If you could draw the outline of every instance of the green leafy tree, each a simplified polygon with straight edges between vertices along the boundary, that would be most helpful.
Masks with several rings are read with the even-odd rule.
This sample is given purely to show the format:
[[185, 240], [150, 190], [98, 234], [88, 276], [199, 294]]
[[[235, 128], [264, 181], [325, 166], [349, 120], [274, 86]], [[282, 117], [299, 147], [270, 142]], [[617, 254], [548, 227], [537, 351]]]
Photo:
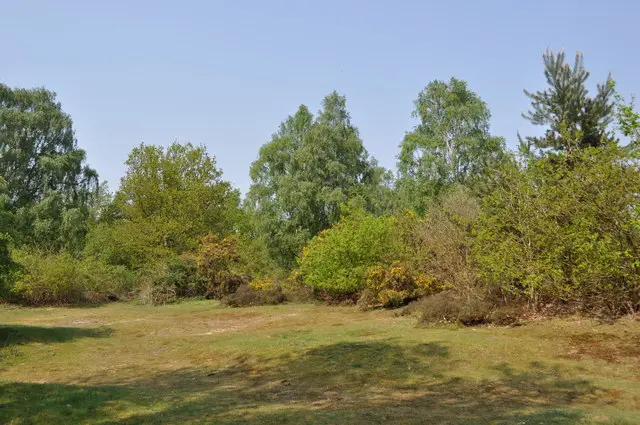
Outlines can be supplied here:
[[[520, 142], [521, 150], [525, 153], [530, 153], [532, 149], [559, 151], [567, 150], [573, 148], [596, 147], [605, 143], [607, 128], [614, 118], [614, 85], [610, 75], [605, 83], [597, 85], [596, 96], [590, 97], [586, 84], [589, 74], [585, 69], [582, 53], [577, 52], [573, 67], [566, 62], [564, 50], [555, 54], [551, 51], [546, 51], [543, 55], [548, 88], [543, 91], [532, 92], [524, 91], [531, 100], [531, 109], [522, 116], [534, 124], [548, 127], [543, 137], [528, 137]], [[563, 138], [563, 134], [575, 134], [579, 131], [581, 135], [579, 140]]]
[[453, 78], [448, 83], [436, 80], [428, 84], [415, 101], [413, 116], [419, 118], [420, 122], [414, 130], [406, 134], [401, 144], [398, 159], [399, 178], [398, 187], [411, 207], [423, 212], [429, 199], [437, 196], [445, 189], [456, 184], [471, 186], [478, 186], [490, 167], [502, 159], [504, 150], [504, 142], [502, 138], [490, 136], [489, 130], [490, 112], [485, 102], [475, 93], [469, 89], [466, 82]]
[[33, 89], [12, 89], [0, 83], [0, 175], [5, 179], [6, 209], [14, 215], [12, 230], [16, 243], [24, 243], [48, 250], [68, 249], [74, 251], [81, 249], [87, 229], [88, 208], [98, 185], [97, 172], [85, 165], [85, 152], [77, 147], [70, 116], [64, 112], [54, 93], [41, 88]]
[[389, 176], [367, 153], [356, 129], [352, 124], [347, 110], [345, 97], [333, 92], [324, 99], [322, 109], [316, 118], [302, 105], [295, 114], [284, 121], [270, 142], [261, 147], [258, 159], [251, 166], [250, 175], [253, 182], [247, 197], [247, 205], [251, 218], [251, 227], [257, 236], [264, 238], [273, 259], [282, 267], [291, 268], [295, 263], [295, 259], [306, 242], [322, 230], [339, 220], [341, 212], [341, 205], [357, 195], [363, 197], [371, 210], [382, 210], [381, 199], [389, 199], [389, 188], [382, 184]]
[[173, 143], [167, 148], [142, 144], [133, 149], [125, 163], [128, 167], [114, 201], [124, 220], [134, 223], [145, 223], [163, 246], [179, 253], [195, 249], [201, 236], [210, 233], [226, 235], [232, 232], [239, 215], [239, 193], [231, 187], [230, 183], [221, 179], [222, 173], [216, 166], [215, 159], [207, 154], [206, 150], [203, 146], [195, 147], [189, 143], [185, 144]]
[[9, 199], [5, 192], [6, 188], [6, 182], [0, 176], [0, 299], [5, 298], [7, 294], [7, 290], [11, 282], [12, 275], [15, 270], [15, 264], [11, 256], [12, 237], [11, 239], [13, 220], [12, 214], [8, 211], [6, 206]]
[[635, 98], [631, 97], [630, 101], [628, 102], [618, 93], [615, 94], [616, 104], [615, 114], [618, 130], [627, 138], [629, 143], [628, 145], [631, 150], [637, 150], [640, 143], [640, 113], [635, 111]]

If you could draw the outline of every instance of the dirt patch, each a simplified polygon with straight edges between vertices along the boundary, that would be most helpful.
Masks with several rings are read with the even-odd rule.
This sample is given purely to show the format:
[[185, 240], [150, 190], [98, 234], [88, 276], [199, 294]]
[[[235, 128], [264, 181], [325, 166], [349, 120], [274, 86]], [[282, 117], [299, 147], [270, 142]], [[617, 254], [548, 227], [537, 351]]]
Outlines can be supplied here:
[[78, 320], [73, 320], [71, 323], [75, 325], [88, 324], [94, 324], [98, 323], [98, 320], [92, 319], [80, 319]]
[[194, 336], [203, 336], [212, 335], [220, 333], [243, 331], [254, 329], [266, 322], [265, 317], [246, 316], [233, 319], [223, 319], [221, 320], [217, 318], [205, 320], [195, 324], [192, 329], [184, 330], [186, 329], [178, 330], [179, 333], [188, 334]]
[[609, 363], [617, 363], [623, 358], [636, 358], [640, 359], [640, 334], [629, 333], [628, 335], [620, 336], [608, 333], [582, 333], [568, 336], [564, 338], [567, 346], [567, 352], [558, 357], [579, 360], [586, 356], [605, 361]]

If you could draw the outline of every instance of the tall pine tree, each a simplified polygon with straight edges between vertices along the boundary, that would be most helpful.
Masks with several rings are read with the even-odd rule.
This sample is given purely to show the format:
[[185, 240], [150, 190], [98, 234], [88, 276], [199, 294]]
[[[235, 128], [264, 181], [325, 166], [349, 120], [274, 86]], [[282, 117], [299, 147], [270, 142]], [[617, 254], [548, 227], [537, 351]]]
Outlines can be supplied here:
[[[607, 128], [614, 118], [614, 84], [610, 75], [603, 84], [598, 84], [595, 96], [590, 96], [586, 84], [589, 75], [584, 66], [583, 55], [579, 51], [576, 55], [573, 67], [566, 62], [564, 51], [559, 51], [556, 55], [548, 49], [543, 55], [545, 69], [544, 73], [549, 87], [543, 91], [531, 92], [524, 90], [525, 94], [531, 99], [531, 109], [522, 116], [534, 124], [548, 127], [543, 137], [528, 137], [520, 141], [521, 150], [527, 153], [534, 149], [561, 152], [572, 148], [597, 147], [605, 142]], [[577, 143], [565, 139], [562, 134], [575, 134], [580, 131], [581, 136]]]

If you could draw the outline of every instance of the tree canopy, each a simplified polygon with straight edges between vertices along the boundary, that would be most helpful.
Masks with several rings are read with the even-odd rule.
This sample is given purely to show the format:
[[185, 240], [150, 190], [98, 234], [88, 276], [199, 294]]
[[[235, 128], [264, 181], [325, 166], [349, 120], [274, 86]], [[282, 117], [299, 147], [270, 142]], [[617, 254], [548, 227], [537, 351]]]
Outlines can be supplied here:
[[194, 296], [217, 298], [231, 306], [281, 303], [285, 300], [353, 301], [363, 308], [396, 307], [421, 298], [415, 307], [423, 319], [483, 323], [503, 317], [499, 310], [551, 304], [613, 315], [640, 310], [639, 150], [640, 118], [632, 99], [626, 102], [609, 77], [592, 97], [585, 86], [589, 75], [579, 53], [572, 67], [562, 53], [544, 53], [546, 90], [526, 93], [533, 105], [524, 118], [546, 128], [544, 135], [523, 140], [519, 157], [505, 147], [505, 140], [490, 133], [490, 108], [462, 79], [433, 80], [417, 95], [413, 115], [419, 123], [404, 135], [397, 158], [397, 179], [370, 157], [346, 106], [346, 98], [334, 91], [325, 97], [316, 115], [303, 105], [283, 121], [248, 170], [252, 183], [243, 203], [204, 146], [174, 142], [167, 147], [143, 144], [135, 145], [125, 162], [126, 172], [114, 194], [85, 163], [85, 154], [76, 141], [71, 120], [51, 92], [44, 89], [11, 89], [0, 84], [0, 298], [38, 305], [135, 297], [141, 303], [163, 303]]
[[323, 99], [322, 108], [315, 118], [305, 105], [300, 106], [296, 113], [285, 120], [269, 142], [260, 149], [258, 159], [251, 165], [250, 174], [253, 183], [247, 197], [247, 205], [253, 216], [254, 231], [266, 238], [274, 259], [284, 266], [290, 267], [306, 242], [339, 219], [342, 205], [355, 196], [362, 196], [370, 206], [380, 200], [375, 195], [379, 193], [386, 172], [368, 154], [363, 145], [356, 127], [352, 125], [345, 98], [334, 91]]
[[186, 144], [173, 143], [167, 148], [141, 144], [132, 150], [126, 162], [127, 169], [115, 198], [115, 203], [125, 219], [132, 222], [146, 222], [152, 225], [160, 235], [164, 245], [180, 252], [195, 248], [201, 236], [208, 233], [227, 235], [232, 231], [239, 215], [239, 193], [231, 187], [230, 183], [221, 179], [222, 173], [216, 166], [215, 158], [208, 155], [205, 147]]
[[412, 207], [423, 211], [428, 200], [439, 195], [445, 189], [453, 184], [470, 185], [477, 184], [491, 166], [500, 161], [504, 151], [504, 139], [491, 136], [489, 130], [490, 112], [485, 102], [475, 93], [469, 89], [466, 82], [453, 78], [448, 82], [435, 80], [430, 83], [418, 94], [413, 115], [421, 121], [412, 131], [406, 134], [401, 144], [398, 159], [399, 180], [398, 185]]
[[[565, 53], [561, 50], [556, 54], [548, 49], [543, 55], [545, 69], [544, 72], [548, 87], [542, 91], [531, 92], [524, 90], [525, 94], [531, 99], [531, 109], [522, 116], [535, 125], [546, 126], [545, 136], [539, 137], [528, 137], [521, 141], [521, 149], [528, 153], [531, 149], [560, 151], [569, 149], [574, 146], [578, 148], [601, 146], [605, 141], [607, 129], [614, 119], [614, 85], [610, 74], [604, 83], [598, 84], [595, 96], [590, 96], [586, 84], [590, 74], [585, 68], [582, 52], [576, 54], [573, 66], [566, 62]], [[581, 134], [580, 140], [562, 138], [562, 134], [575, 134], [578, 130]]]
[[88, 209], [98, 185], [98, 174], [85, 164], [85, 152], [77, 146], [71, 119], [63, 110], [54, 93], [43, 88], [29, 89], [12, 89], [0, 83], [0, 174], [5, 182], [3, 190], [6, 195], [5, 208], [13, 214], [13, 238], [20, 244], [26, 243], [50, 250], [68, 249], [76, 251], [82, 247], [87, 228], [86, 223]]

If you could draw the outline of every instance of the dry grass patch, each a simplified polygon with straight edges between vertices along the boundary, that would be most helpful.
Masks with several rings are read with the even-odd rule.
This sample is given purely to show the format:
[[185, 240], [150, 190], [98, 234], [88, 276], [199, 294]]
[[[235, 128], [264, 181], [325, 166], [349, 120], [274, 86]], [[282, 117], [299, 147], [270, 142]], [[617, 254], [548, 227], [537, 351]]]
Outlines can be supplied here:
[[[414, 320], [385, 311], [360, 312], [356, 308], [289, 305], [235, 309], [222, 308], [216, 302], [193, 302], [161, 307], [146, 307], [117, 304], [92, 309], [0, 310], [1, 335], [13, 335], [0, 360], [0, 423], [13, 425], [34, 424], [80, 424], [111, 425], [142, 424], [370, 424], [381, 423], [488, 424], [635, 424], [640, 416], [640, 381], [637, 352], [632, 348], [640, 333], [639, 323], [630, 321], [607, 325], [581, 320], [556, 320], [512, 328], [418, 328]], [[558, 357], [558, 350], [568, 350], [578, 342], [586, 347], [616, 347], [616, 362], [585, 352], [575, 357]]]

